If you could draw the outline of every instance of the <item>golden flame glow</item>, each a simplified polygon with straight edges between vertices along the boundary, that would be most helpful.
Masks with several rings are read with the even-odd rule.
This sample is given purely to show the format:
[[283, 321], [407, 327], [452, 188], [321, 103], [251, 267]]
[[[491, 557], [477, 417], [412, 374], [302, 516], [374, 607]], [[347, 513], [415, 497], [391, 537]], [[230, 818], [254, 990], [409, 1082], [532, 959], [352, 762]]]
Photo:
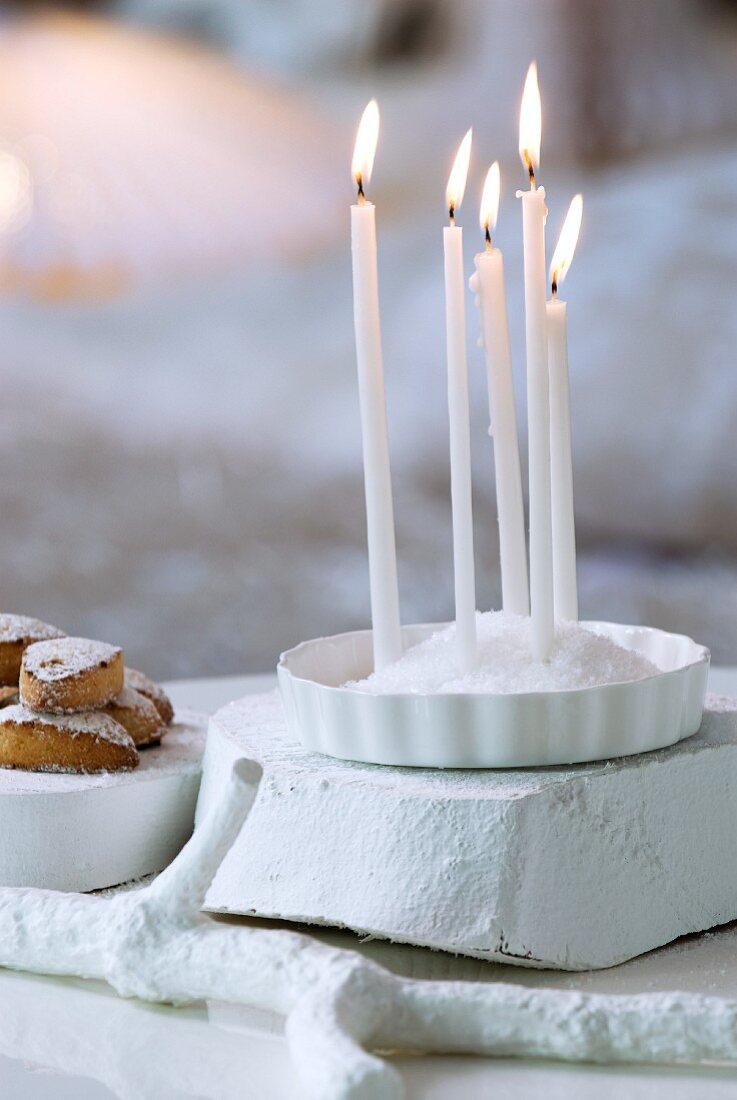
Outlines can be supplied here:
[[24, 227], [30, 219], [33, 208], [33, 186], [31, 176], [27, 166], [18, 156], [5, 150], [0, 150], [0, 232], [14, 232]]
[[359, 195], [363, 195], [363, 188], [370, 182], [378, 140], [380, 121], [379, 109], [376, 99], [372, 99], [367, 105], [360, 120], [355, 143], [351, 169], [353, 177], [359, 189]]
[[534, 181], [534, 171], [539, 167], [541, 138], [542, 114], [536, 62], [532, 62], [529, 67], [524, 87], [521, 105], [519, 135], [519, 153], [524, 165]]
[[557, 285], [563, 281], [571, 264], [578, 240], [582, 217], [583, 202], [581, 194], [577, 194], [571, 201], [550, 266], [550, 278], [555, 292]]
[[446, 202], [452, 220], [455, 213], [462, 203], [466, 185], [470, 159], [472, 140], [472, 129], [469, 129], [465, 135], [458, 150], [450, 175], [446, 191]]
[[500, 173], [499, 164], [496, 160], [488, 170], [483, 189], [480, 208], [480, 225], [488, 237], [490, 230], [496, 229], [500, 195]]

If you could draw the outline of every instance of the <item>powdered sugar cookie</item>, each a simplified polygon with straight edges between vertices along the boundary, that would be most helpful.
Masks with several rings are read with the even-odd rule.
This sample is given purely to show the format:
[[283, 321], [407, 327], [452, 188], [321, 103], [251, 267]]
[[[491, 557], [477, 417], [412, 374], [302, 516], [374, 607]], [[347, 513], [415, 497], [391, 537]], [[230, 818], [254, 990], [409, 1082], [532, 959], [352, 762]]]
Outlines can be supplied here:
[[12, 614], [0, 614], [0, 685], [18, 685], [23, 652], [29, 645], [42, 640], [60, 638], [64, 636], [63, 632], [54, 627], [39, 620], [25, 616]]
[[33, 644], [24, 652], [20, 676], [20, 695], [22, 703], [34, 710], [57, 714], [72, 713], [103, 708], [122, 691], [124, 679], [123, 653], [121, 649], [102, 642], [79, 638], [63, 638]]
[[174, 715], [173, 706], [168, 696], [161, 686], [152, 680], [141, 671], [126, 667], [125, 672], [125, 684], [150, 700], [156, 708], [162, 720], [168, 725], [173, 721]]
[[137, 691], [126, 685], [121, 693], [105, 708], [105, 712], [124, 728], [138, 748], [159, 744], [167, 729], [153, 702]]
[[139, 764], [139, 757], [132, 740], [124, 728], [105, 713], [94, 712], [66, 715], [39, 714], [20, 704], [0, 710], [0, 767], [49, 772], [91, 773], [107, 771], [131, 770]]

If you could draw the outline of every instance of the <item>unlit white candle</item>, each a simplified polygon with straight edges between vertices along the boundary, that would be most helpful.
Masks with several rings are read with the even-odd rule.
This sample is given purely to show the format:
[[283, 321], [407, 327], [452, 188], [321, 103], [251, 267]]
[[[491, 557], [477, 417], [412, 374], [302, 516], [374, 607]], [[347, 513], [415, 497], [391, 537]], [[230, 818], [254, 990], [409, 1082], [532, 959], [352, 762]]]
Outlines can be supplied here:
[[490, 430], [493, 440], [503, 608], [506, 612], [523, 616], [529, 615], [529, 596], [524, 511], [513, 378], [511, 362], [502, 252], [497, 248], [491, 248], [475, 257], [476, 275], [472, 280], [472, 289], [478, 294], [487, 373], [490, 413]]
[[351, 207], [351, 232], [354, 316], [362, 438], [374, 662], [374, 669], [379, 670], [399, 658], [402, 652], [395, 537], [379, 308], [375, 208], [364, 199], [363, 188], [371, 173], [378, 134], [379, 118], [375, 101], [370, 102], [361, 120], [353, 160], [353, 175], [359, 187], [359, 202]]
[[576, 551], [572, 462], [566, 303], [556, 298], [547, 302], [550, 398], [551, 499], [552, 513], [554, 612], [556, 620], [578, 620], [578, 600], [576, 570]]
[[477, 663], [475, 572], [473, 534], [471, 463], [465, 306], [465, 285], [462, 229], [455, 224], [455, 214], [463, 198], [469, 165], [472, 135], [470, 129], [461, 143], [449, 178], [446, 194], [450, 223], [444, 230], [444, 257], [448, 395], [456, 625], [456, 645], [458, 666], [461, 673], [472, 672]]

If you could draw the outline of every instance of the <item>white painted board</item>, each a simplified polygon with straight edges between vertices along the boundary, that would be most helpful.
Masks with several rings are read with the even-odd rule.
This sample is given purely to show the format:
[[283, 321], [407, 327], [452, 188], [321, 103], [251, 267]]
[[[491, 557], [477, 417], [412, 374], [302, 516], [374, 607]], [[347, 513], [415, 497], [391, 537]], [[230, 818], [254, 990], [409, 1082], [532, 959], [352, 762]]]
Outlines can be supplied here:
[[215, 800], [236, 757], [251, 756], [264, 766], [264, 779], [255, 807], [213, 882], [206, 904], [210, 910], [345, 927], [376, 936], [519, 965], [576, 970], [611, 966], [689, 933], [737, 920], [737, 847], [728, 839], [737, 833], [737, 699], [709, 696], [703, 727], [695, 736], [669, 749], [603, 763], [509, 771], [445, 771], [393, 768], [340, 761], [303, 750], [288, 737], [277, 693], [245, 698], [219, 711], [210, 722], [198, 816]]
[[0, 885], [86, 892], [115, 885], [162, 870], [175, 856], [192, 833], [207, 723], [206, 715], [181, 710], [160, 746], [142, 751], [140, 766], [133, 771], [92, 775], [50, 774], [0, 768]]

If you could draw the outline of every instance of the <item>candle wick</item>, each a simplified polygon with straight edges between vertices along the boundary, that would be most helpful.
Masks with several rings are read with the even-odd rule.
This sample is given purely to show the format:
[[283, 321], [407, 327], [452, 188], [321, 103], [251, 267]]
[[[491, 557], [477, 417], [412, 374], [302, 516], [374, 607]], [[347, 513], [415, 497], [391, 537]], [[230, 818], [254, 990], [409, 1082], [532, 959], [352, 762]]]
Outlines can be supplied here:
[[528, 171], [531, 188], [532, 190], [536, 190], [536, 181], [534, 167], [531, 160], [528, 159]]
[[489, 223], [487, 222], [484, 227], [485, 231], [484, 235], [485, 243], [485, 247], [487, 252], [491, 251], [492, 247], [492, 241], [489, 227]]
[[455, 226], [455, 206], [453, 202], [449, 206], [449, 221], [451, 226]]
[[554, 274], [552, 279], [551, 290], [551, 295], [553, 299], [557, 298], [558, 289], [557, 274]]
[[364, 192], [362, 176], [360, 174], [356, 176], [357, 190], [357, 196], [359, 205], [364, 205], [366, 201]]

